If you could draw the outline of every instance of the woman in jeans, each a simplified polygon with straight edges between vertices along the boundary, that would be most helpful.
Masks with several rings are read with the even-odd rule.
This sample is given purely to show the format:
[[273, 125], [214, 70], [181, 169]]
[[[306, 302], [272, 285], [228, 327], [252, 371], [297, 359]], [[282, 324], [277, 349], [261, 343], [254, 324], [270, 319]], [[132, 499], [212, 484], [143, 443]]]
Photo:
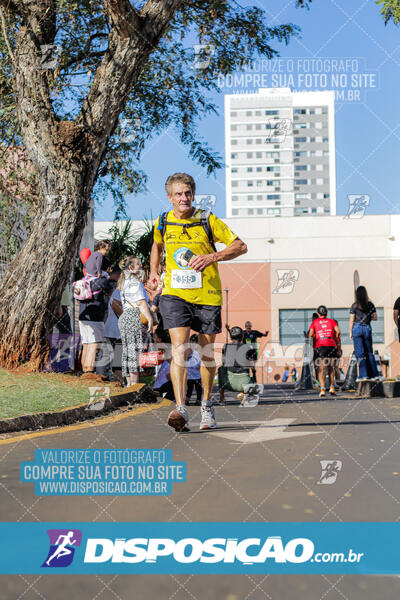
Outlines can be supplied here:
[[120, 291], [123, 312], [119, 318], [118, 325], [120, 331], [122, 344], [122, 375], [126, 378], [127, 386], [133, 385], [139, 381], [139, 356], [143, 349], [142, 326], [140, 315], [141, 312], [147, 320], [147, 330], [151, 333], [153, 325], [152, 317], [145, 298], [145, 292], [144, 287], [139, 279], [141, 272], [142, 266], [137, 258], [133, 256], [129, 256], [119, 263], [122, 270], [121, 276], [118, 282], [118, 287]]
[[377, 316], [376, 309], [373, 303], [369, 300], [366, 288], [363, 286], [359, 286], [356, 291], [356, 302], [350, 307], [350, 323], [349, 321], [350, 336], [354, 344], [354, 352], [358, 362], [359, 370], [359, 375], [358, 380], [378, 378], [378, 373], [373, 351], [372, 338], [371, 320], [377, 321]]

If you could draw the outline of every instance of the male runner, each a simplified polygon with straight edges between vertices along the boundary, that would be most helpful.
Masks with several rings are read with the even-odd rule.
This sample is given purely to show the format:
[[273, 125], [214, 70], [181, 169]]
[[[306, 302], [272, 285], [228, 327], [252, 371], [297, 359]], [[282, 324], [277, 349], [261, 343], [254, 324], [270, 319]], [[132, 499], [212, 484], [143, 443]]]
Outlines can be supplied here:
[[313, 321], [308, 332], [310, 337], [315, 337], [315, 347], [316, 361], [318, 368], [318, 376], [320, 384], [320, 397], [326, 396], [325, 387], [325, 381], [327, 369], [329, 374], [330, 384], [329, 394], [335, 395], [334, 377], [335, 371], [335, 365], [340, 349], [340, 330], [335, 320], [327, 317], [328, 312], [326, 306], [320, 305], [317, 310], [318, 318]]
[[[176, 408], [168, 416], [168, 424], [177, 431], [188, 431], [188, 412], [185, 404], [187, 377], [188, 346], [191, 329], [199, 333], [199, 344], [202, 350], [201, 363], [201, 377], [203, 392], [200, 429], [216, 428], [216, 423], [211, 398], [211, 393], [216, 369], [213, 345], [216, 334], [221, 331], [221, 315], [222, 293], [217, 261], [231, 260], [247, 252], [247, 246], [220, 220], [211, 213], [206, 220], [202, 211], [192, 206], [195, 193], [195, 182], [191, 176], [183, 173], [177, 173], [167, 178], [165, 186], [167, 195], [174, 208], [165, 215], [158, 218], [154, 227], [154, 240], [151, 252], [149, 284], [154, 290], [160, 284], [159, 267], [164, 245], [166, 256], [166, 270], [160, 302], [160, 308], [164, 328], [169, 330], [172, 346], [171, 378], [176, 400]], [[216, 252], [213, 242], [221, 242], [227, 246], [224, 250]]]

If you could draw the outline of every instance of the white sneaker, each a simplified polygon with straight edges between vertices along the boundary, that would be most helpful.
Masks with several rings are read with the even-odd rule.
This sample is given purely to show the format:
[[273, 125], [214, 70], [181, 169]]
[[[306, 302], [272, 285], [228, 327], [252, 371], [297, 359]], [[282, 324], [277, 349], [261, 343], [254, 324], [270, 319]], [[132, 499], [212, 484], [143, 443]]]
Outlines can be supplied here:
[[201, 415], [200, 430], [215, 429], [217, 425], [215, 418], [214, 410], [213, 406], [201, 406]]
[[168, 416], [167, 423], [172, 428], [177, 432], [190, 431], [188, 426], [189, 422], [189, 417], [187, 409], [185, 405], [180, 405], [170, 412]]

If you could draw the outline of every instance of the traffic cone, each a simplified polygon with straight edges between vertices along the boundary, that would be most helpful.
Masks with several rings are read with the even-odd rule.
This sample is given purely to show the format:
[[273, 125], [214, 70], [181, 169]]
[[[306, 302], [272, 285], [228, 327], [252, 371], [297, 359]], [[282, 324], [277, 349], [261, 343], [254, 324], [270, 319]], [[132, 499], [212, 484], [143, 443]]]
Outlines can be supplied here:
[[301, 375], [298, 385], [297, 383], [294, 390], [312, 390], [313, 386], [310, 365], [310, 345], [308, 340], [306, 340], [304, 345], [303, 354], [303, 362]]
[[358, 370], [357, 367], [357, 360], [354, 353], [353, 351], [350, 361], [345, 380], [341, 390], [356, 390], [356, 382]]
[[378, 376], [383, 378], [383, 373], [381, 361], [379, 353], [377, 350], [375, 350], [374, 355], [375, 360], [377, 368], [378, 374]]

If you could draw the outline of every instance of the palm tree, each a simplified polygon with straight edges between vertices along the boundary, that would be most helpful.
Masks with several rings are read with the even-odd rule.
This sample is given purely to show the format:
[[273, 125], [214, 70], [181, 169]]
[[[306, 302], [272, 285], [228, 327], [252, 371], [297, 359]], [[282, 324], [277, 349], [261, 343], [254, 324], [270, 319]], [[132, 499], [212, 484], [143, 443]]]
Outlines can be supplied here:
[[117, 220], [109, 230], [107, 236], [111, 241], [111, 248], [108, 257], [111, 262], [112, 268], [117, 267], [121, 259], [130, 255], [137, 256], [140, 260], [147, 275], [150, 267], [150, 255], [153, 238], [153, 224], [151, 219], [144, 219], [143, 225], [137, 231], [132, 231], [132, 222], [129, 218], [121, 227]]

